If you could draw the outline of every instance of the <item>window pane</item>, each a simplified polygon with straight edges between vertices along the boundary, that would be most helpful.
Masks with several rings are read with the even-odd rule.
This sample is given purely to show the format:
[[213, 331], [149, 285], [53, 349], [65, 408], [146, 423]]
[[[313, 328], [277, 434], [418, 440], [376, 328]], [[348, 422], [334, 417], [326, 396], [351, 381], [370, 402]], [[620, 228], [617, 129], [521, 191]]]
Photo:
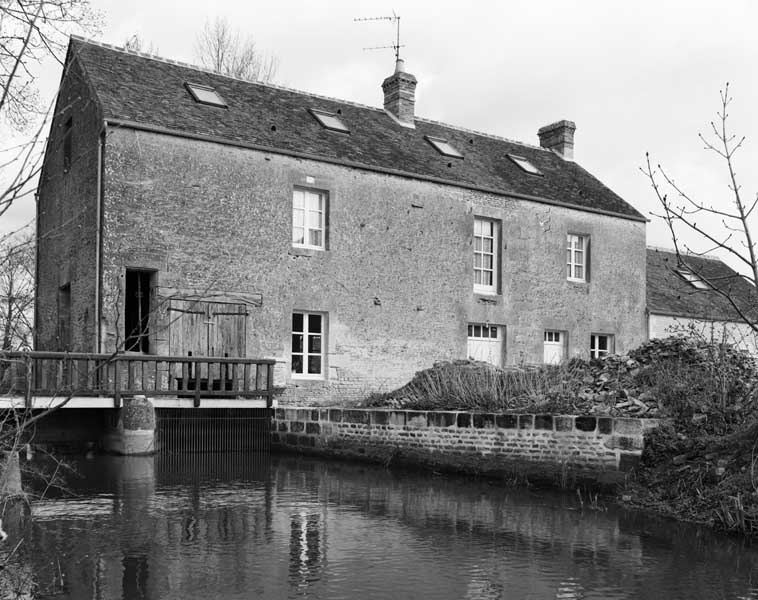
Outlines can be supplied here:
[[490, 330], [490, 337], [493, 339], [497, 339], [497, 327], [491, 327]]
[[308, 352], [312, 353], [321, 354], [321, 335], [308, 335]]
[[308, 356], [308, 374], [321, 374], [321, 356]]
[[468, 336], [471, 337], [473, 332], [473, 328], [472, 325], [469, 324], [468, 327]]
[[322, 215], [320, 212], [308, 211], [308, 226], [312, 228], [319, 229], [322, 227]]
[[293, 238], [292, 240], [293, 244], [304, 244], [304, 229], [300, 227], [293, 227]]
[[303, 227], [305, 223], [304, 222], [304, 211], [296, 208], [293, 211], [293, 227]]
[[608, 350], [608, 337], [606, 336], [599, 336], [598, 339], [598, 346], [600, 350]]
[[484, 271], [486, 272], [482, 272], [482, 284], [485, 285], [491, 286], [493, 284], [492, 279], [492, 273], [490, 272]]
[[481, 326], [479, 325], [475, 325], [474, 328], [474, 337], [481, 337]]
[[484, 221], [483, 224], [483, 232], [485, 236], [487, 236], [491, 237], [493, 234], [493, 227], [494, 223], [491, 221]]
[[293, 208], [297, 208], [302, 209], [304, 206], [304, 192], [297, 190], [293, 191]]
[[476, 270], [475, 273], [475, 284], [480, 285], [482, 284], [482, 274], [481, 270]]
[[313, 246], [322, 247], [323, 245], [322, 238], [323, 240], [323, 232], [319, 230], [315, 230], [311, 229], [309, 232], [309, 245]]
[[480, 254], [475, 254], [475, 268], [477, 268], [481, 269], [482, 265], [482, 255]]
[[491, 239], [484, 239], [483, 242], [483, 251], [487, 253], [492, 253], [493, 245], [493, 240]]
[[322, 207], [322, 198], [320, 194], [308, 193], [307, 196], [307, 208], [311, 211], [321, 211]]
[[492, 269], [493, 257], [490, 255], [486, 255], [482, 256], [483, 268], [487, 270], [491, 270]]
[[482, 250], [482, 238], [480, 237], [475, 237], [475, 251], [477, 252], [481, 252]]
[[583, 279], [583, 267], [579, 265], [575, 265], [575, 273], [574, 275], [576, 279]]
[[475, 219], [474, 230], [475, 237], [476, 236], [481, 236], [483, 227], [483, 223], [480, 219]]
[[293, 332], [303, 332], [303, 313], [293, 313], [292, 322], [292, 328]]
[[303, 353], [303, 334], [292, 334], [292, 353]]
[[292, 355], [292, 373], [303, 373], [303, 356], [296, 356]]
[[310, 333], [321, 333], [321, 328], [322, 316], [315, 314], [309, 314], [308, 329]]

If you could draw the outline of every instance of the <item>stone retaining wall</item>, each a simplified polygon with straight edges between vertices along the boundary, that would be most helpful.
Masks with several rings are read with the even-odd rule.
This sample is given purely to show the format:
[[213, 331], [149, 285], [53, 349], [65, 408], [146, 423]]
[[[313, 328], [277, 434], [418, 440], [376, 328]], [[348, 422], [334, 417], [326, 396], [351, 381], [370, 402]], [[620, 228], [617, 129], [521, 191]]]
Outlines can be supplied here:
[[276, 408], [272, 423], [272, 443], [277, 448], [336, 456], [357, 457], [388, 463], [393, 461], [468, 472], [502, 475], [524, 475], [529, 478], [551, 479], [560, 478], [562, 484], [569, 477], [613, 483], [638, 462], [643, 448], [644, 432], [659, 425], [657, 419], [528, 414], [500, 414], [469, 412], [431, 412], [374, 409], [304, 408]]

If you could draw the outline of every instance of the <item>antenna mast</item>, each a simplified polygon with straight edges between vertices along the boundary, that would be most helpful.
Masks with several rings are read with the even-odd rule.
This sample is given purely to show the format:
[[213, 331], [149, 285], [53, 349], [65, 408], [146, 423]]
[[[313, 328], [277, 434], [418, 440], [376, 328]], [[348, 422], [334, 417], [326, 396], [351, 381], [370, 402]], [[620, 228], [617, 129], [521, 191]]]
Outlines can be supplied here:
[[361, 18], [355, 18], [353, 22], [380, 21], [387, 21], [394, 22], [396, 26], [396, 39], [395, 44], [382, 46], [368, 47], [364, 47], [363, 50], [393, 49], [395, 51], [396, 61], [400, 59], [400, 48], [405, 47], [405, 45], [400, 45], [400, 17], [393, 11], [392, 16], [371, 17]]

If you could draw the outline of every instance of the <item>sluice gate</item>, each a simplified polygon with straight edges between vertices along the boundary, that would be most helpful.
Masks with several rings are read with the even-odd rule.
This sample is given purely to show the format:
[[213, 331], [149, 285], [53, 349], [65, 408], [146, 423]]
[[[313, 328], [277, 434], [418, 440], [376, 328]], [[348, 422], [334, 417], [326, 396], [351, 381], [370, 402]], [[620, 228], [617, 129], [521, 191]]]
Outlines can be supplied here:
[[268, 452], [270, 448], [270, 427], [272, 410], [267, 408], [199, 408], [195, 409], [159, 408], [156, 412], [156, 448], [160, 453], [171, 452], [213, 453], [220, 452]]

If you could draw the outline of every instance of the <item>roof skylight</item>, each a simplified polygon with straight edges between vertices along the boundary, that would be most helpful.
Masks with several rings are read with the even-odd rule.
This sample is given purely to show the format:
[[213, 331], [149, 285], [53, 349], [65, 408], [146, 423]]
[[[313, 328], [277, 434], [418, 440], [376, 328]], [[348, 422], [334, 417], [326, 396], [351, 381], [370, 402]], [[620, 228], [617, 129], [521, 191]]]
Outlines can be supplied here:
[[226, 103], [216, 91], [213, 87], [187, 82], [185, 84], [195, 100], [199, 103], [222, 107], [227, 107]]
[[508, 158], [512, 161], [524, 171], [531, 174], [539, 175], [543, 175], [541, 171], [525, 158], [517, 155], [508, 154]]
[[349, 128], [338, 118], [336, 114], [314, 109], [309, 109], [310, 112], [323, 127], [327, 129], [345, 133], [350, 133]]
[[705, 290], [711, 289], [710, 287], [703, 279], [693, 272], [685, 267], [677, 269], [677, 273], [684, 279], [694, 287], [698, 289]]
[[447, 141], [447, 140], [430, 136], [425, 136], [425, 139], [440, 153], [447, 156], [458, 158], [464, 158], [462, 154]]

